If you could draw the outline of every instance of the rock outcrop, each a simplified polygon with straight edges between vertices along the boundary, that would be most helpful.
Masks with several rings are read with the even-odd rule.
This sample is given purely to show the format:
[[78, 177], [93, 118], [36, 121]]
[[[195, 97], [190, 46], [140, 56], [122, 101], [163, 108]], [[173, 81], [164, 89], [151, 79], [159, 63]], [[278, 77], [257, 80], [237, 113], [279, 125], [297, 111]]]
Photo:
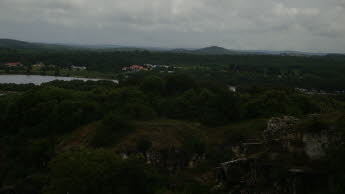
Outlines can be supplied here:
[[282, 137], [287, 135], [291, 133], [293, 133], [297, 131], [296, 126], [299, 121], [297, 118], [289, 116], [285, 116], [281, 117], [278, 117], [270, 119], [267, 124], [267, 128], [263, 133], [263, 137], [265, 142], [268, 143], [274, 141], [280, 141]]
[[223, 163], [217, 169], [217, 175], [219, 184], [219, 188], [226, 188], [225, 190], [230, 193], [263, 194], [303, 194], [319, 192], [328, 193], [329, 184], [329, 177], [328, 173], [323, 171], [315, 165], [320, 163], [325, 155], [329, 144], [333, 142], [336, 136], [330, 129], [312, 130], [306, 130], [300, 126], [300, 119], [289, 116], [284, 116], [270, 119], [267, 124], [267, 129], [262, 133], [263, 138], [262, 142], [247, 142], [233, 147], [233, 151], [236, 151], [235, 155], [240, 157], [237, 159]]
[[[268, 121], [267, 128], [263, 133], [264, 143], [274, 149], [280, 148], [280, 151], [285, 151], [296, 154], [301, 155], [306, 155], [309, 159], [313, 160], [317, 160], [322, 159], [325, 155], [328, 147], [331, 142], [335, 142], [337, 138], [337, 134], [333, 130], [325, 128], [316, 130], [310, 129], [306, 129], [302, 128], [299, 124], [300, 120], [294, 117], [286, 116], [279, 118], [273, 118]], [[317, 119], [317, 115], [312, 115], [307, 119]]]
[[196, 165], [205, 160], [205, 154], [189, 153], [187, 153], [181, 150], [174, 148], [170, 148], [172, 149], [165, 149], [159, 150], [151, 149], [146, 152], [147, 153], [131, 152], [125, 152], [119, 153], [123, 159], [127, 159], [131, 156], [139, 157], [144, 158], [142, 159], [146, 161], [146, 163], [154, 166], [160, 168], [167, 170], [172, 173], [173, 173], [179, 170], [187, 168], [194, 168], [195, 166]]

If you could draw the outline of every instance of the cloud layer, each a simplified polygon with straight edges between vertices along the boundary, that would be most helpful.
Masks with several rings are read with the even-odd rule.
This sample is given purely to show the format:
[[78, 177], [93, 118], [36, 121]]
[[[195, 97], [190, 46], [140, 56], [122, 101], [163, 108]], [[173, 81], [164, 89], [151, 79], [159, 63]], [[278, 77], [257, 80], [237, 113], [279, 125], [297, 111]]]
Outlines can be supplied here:
[[73, 43], [134, 45], [141, 46], [186, 47], [199, 47], [213, 45], [218, 45], [235, 49], [297, 50], [320, 52], [345, 52], [345, 0], [339, 0], [239, 0], [96, 0], [0, 0], [0, 37], [14, 38], [32, 41]]

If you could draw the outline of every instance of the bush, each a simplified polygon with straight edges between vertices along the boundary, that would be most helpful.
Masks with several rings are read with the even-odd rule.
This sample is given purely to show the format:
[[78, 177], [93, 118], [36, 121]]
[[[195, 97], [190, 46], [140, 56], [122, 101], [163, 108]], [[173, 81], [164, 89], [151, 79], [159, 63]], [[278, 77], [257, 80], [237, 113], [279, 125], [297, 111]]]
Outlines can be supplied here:
[[45, 194], [64, 194], [68, 193], [75, 194], [108, 194], [112, 193], [131, 194], [141, 193], [142, 194], [151, 194], [165, 186], [162, 178], [151, 168], [147, 166], [141, 161], [134, 159], [122, 160], [113, 153], [114, 152], [99, 150], [81, 150], [79, 151], [69, 152], [61, 154], [50, 163], [51, 174], [51, 178], [49, 186], [45, 188]]
[[148, 138], [142, 137], [137, 143], [136, 147], [138, 152], [143, 153], [146, 157], [146, 152], [152, 147], [152, 143]]
[[113, 145], [122, 137], [130, 133], [134, 128], [132, 122], [131, 124], [131, 120], [118, 114], [113, 113], [109, 113], [101, 122], [100, 125], [91, 135], [90, 139], [90, 143], [92, 146], [99, 147], [104, 147]]
[[165, 83], [161, 78], [154, 76], [148, 76], [150, 77], [145, 77], [140, 84], [140, 89], [146, 92], [148, 92], [156, 94], [162, 94], [164, 92], [165, 88]]
[[150, 107], [146, 105], [138, 103], [130, 103], [126, 104], [121, 108], [120, 113], [132, 119], [139, 120], [150, 120], [156, 117], [156, 112]]

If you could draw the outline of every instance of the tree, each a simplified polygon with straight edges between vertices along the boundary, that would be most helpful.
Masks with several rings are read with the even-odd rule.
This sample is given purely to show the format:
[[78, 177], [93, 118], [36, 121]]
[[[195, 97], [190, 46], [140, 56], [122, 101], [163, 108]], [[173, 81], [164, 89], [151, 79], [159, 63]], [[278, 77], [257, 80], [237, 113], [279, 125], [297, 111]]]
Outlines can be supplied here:
[[143, 79], [140, 85], [140, 89], [141, 89], [146, 92], [150, 92], [156, 94], [161, 94], [163, 93], [165, 88], [165, 84], [164, 80], [158, 77], [154, 76], [148, 76]]
[[195, 80], [191, 79], [189, 76], [183, 75], [175, 75], [167, 77], [166, 85], [166, 89], [168, 94], [174, 95], [182, 93], [187, 90], [194, 88], [197, 86]]
[[54, 75], [56, 76], [60, 76], [60, 69], [57, 65], [54, 70]]
[[141, 161], [134, 159], [122, 160], [112, 152], [101, 150], [78, 150], [80, 151], [69, 152], [58, 155], [50, 164], [51, 174], [51, 178], [49, 186], [45, 188], [45, 193], [50, 194], [64, 194], [68, 193], [73, 194], [110, 194], [114, 193], [129, 194], [134, 194], [138, 193], [147, 194], [151, 194], [165, 186], [162, 178], [151, 168], [147, 166]]
[[136, 146], [138, 151], [142, 153], [144, 156], [146, 160], [147, 156], [147, 152], [152, 146], [152, 142], [147, 138], [143, 137], [138, 140], [140, 141], [138, 141]]
[[128, 134], [132, 131], [134, 127], [133, 126], [130, 119], [115, 113], [109, 113], [109, 114], [105, 116], [103, 120], [101, 121], [100, 125], [91, 135], [90, 140], [90, 144], [96, 147], [104, 147], [112, 145], [116, 143], [119, 139]]

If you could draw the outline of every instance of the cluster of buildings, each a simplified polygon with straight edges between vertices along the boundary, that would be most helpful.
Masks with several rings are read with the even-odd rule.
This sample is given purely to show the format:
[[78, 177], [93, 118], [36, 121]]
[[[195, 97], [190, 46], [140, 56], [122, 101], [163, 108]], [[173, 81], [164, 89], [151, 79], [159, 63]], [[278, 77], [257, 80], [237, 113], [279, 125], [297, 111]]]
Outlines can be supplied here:
[[143, 66], [149, 69], [162, 68], [169, 69], [169, 66], [165, 65], [156, 65], [148, 64], [144, 64]]
[[[34, 64], [31, 65], [31, 66], [33, 70], [39, 70], [45, 67], [51, 68], [55, 68], [57, 66], [53, 65], [47, 65], [41, 62]], [[23, 63], [19, 62], [5, 62], [7, 63], [3, 63], [1, 64], [5, 67], [12, 68], [24, 67]], [[71, 68], [73, 70], [87, 70], [87, 67], [85, 66], [78, 66], [72, 65]]]
[[[166, 65], [156, 65], [148, 64], [144, 64], [142, 65], [133, 65], [125, 67], [122, 68], [122, 71], [131, 72], [148, 71], [155, 70], [153, 69], [167, 70], [171, 69], [175, 69], [178, 67], [174, 67]], [[168, 71], [168, 73], [173, 73], [173, 71]]]
[[77, 66], [73, 65], [70, 67], [74, 70], [87, 70], [87, 67], [85, 66]]
[[[2, 65], [9, 68], [13, 68], [24, 67], [24, 64], [20, 62], [5, 62], [7, 63], [3, 63]], [[40, 62], [41, 63], [37, 63], [30, 66], [35, 69], [39, 69], [46, 66], [44, 65], [46, 64], [44, 64]]]
[[130, 65], [132, 66], [124, 67], [123, 66], [122, 71], [129, 71], [133, 72], [144, 71], [148, 71], [148, 68], [142, 67], [144, 66], [136, 65]]
[[13, 68], [14, 67], [23, 67], [23, 64], [20, 62], [9, 62], [2, 64], [7, 67]]
[[38, 70], [46, 66], [44, 65], [46, 64], [40, 63], [36, 63], [38, 64], [34, 64], [32, 65], [32, 69]]
[[[20, 62], [6, 62], [8, 63], [3, 63], [3, 67], [4, 66], [8, 68], [17, 68], [24, 67], [24, 64]], [[49, 67], [52, 68], [56, 66], [52, 65], [45, 65], [44, 63], [40, 62], [38, 63], [30, 65], [32, 66], [30, 67], [34, 70], [39, 70], [45, 67]]]

